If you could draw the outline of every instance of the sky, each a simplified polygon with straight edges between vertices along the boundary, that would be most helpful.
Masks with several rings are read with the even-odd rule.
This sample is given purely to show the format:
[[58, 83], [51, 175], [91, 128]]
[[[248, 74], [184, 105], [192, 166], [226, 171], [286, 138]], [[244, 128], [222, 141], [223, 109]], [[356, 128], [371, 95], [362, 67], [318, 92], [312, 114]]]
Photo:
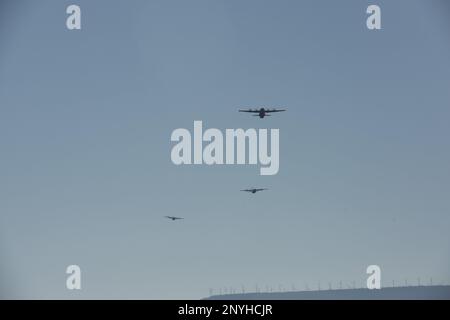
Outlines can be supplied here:
[[[367, 265], [381, 266], [383, 287], [399, 283], [415, 284], [420, 276], [422, 283], [450, 283], [450, 125], [450, 57], [449, 26], [450, 6], [443, 0], [362, 1], [358, 0], [270, 0], [110, 1], [2, 0], [0, 12], [0, 297], [12, 298], [111, 299], [199, 299], [226, 289], [283, 288], [312, 288], [352, 284], [365, 285]], [[193, 131], [194, 120], [202, 120], [205, 128], [276, 128], [280, 130], [280, 170], [276, 176], [260, 176], [258, 165], [197, 166], [175, 166], [170, 159], [172, 131], [180, 127]], [[236, 112], [239, 108], [256, 106], [284, 107], [288, 111], [263, 119]], [[70, 31], [66, 27], [66, 7], [72, 3], [81, 6], [83, 29]], [[382, 30], [371, 31], [366, 28], [366, 7], [372, 3], [381, 6]], [[73, 264], [81, 266], [82, 290], [66, 289], [66, 267]], [[251, 186], [271, 189], [254, 195], [238, 191]], [[185, 220], [171, 222], [164, 215], [183, 216]]]

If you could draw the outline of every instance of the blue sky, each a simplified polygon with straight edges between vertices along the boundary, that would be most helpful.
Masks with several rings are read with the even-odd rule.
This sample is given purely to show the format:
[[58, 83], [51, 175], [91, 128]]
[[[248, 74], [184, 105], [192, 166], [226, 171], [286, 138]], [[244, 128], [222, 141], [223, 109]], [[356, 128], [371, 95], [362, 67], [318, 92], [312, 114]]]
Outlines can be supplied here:
[[[316, 287], [318, 283], [364, 283], [366, 266], [380, 264], [384, 285], [420, 278], [449, 282], [450, 172], [449, 116], [450, 112], [450, 44], [448, 40], [448, 5], [443, 1], [286, 1], [81, 1], [4, 1], [0, 7], [0, 181], [0, 273], [3, 296], [35, 298], [200, 298], [209, 295], [208, 288], [270, 286]], [[258, 166], [174, 166], [170, 160], [171, 132], [178, 127], [192, 130], [194, 120], [202, 120], [206, 128], [280, 128], [280, 172], [274, 176], [260, 176]], [[236, 112], [241, 107], [261, 105], [286, 107], [289, 111], [263, 120]], [[70, 293], [65, 287], [65, 267], [77, 263], [82, 269], [82, 291]], [[368, 31], [365, 24], [367, 5], [377, 2], [382, 8], [382, 31]], [[65, 7], [76, 2], [82, 9], [82, 31], [67, 31]], [[238, 191], [249, 186], [270, 187], [270, 191], [250, 196]], [[183, 216], [187, 219], [176, 223], [163, 219], [165, 215]]]

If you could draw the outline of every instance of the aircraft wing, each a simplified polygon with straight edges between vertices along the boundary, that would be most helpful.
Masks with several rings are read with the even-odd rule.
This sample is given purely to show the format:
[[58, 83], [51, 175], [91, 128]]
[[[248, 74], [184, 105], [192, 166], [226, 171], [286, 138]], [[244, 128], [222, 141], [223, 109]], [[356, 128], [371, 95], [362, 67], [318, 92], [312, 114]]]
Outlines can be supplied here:
[[246, 109], [248, 110], [239, 109], [239, 112], [244, 112], [255, 113], [259, 113], [259, 111], [258, 110]]
[[284, 109], [273, 109], [271, 110], [265, 110], [266, 113], [279, 112], [287, 111]]

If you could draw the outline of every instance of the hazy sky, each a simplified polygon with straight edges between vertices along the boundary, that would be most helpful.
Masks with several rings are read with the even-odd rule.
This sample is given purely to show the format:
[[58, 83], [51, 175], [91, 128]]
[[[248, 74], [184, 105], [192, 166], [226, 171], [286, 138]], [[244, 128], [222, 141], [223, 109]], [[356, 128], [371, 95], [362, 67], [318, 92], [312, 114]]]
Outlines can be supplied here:
[[[317, 283], [363, 284], [367, 265], [378, 264], [382, 269], [382, 284], [410, 282], [450, 282], [450, 40], [450, 6], [443, 0], [363, 1], [359, 0], [325, 1], [208, 0], [172, 1], [85, 1], [1, 1], [0, 10], [0, 294], [6, 297], [33, 298], [203, 298], [210, 289], [273, 286], [317, 288]], [[170, 160], [171, 132], [178, 127], [193, 130], [193, 120], [202, 120], [206, 128], [280, 128], [280, 172], [274, 176], [259, 176], [259, 166], [174, 166]], [[262, 105], [286, 107], [288, 111], [263, 120], [237, 112], [237, 108]], [[75, 292], [66, 290], [66, 266], [77, 263], [82, 269], [82, 291]], [[366, 6], [375, 3], [382, 8], [382, 31], [369, 31], [366, 27]], [[66, 30], [66, 7], [70, 4], [79, 4], [82, 11], [82, 31]], [[267, 187], [271, 190], [253, 195], [238, 190], [253, 186]], [[184, 216], [186, 220], [174, 222], [162, 218], [166, 215]]]

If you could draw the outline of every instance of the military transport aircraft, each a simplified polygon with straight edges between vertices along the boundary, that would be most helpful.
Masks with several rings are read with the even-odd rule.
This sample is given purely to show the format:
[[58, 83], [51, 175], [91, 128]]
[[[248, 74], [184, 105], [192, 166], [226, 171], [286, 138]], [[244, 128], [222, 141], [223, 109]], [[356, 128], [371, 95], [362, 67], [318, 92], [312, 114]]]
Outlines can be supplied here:
[[244, 110], [240, 109], [239, 112], [243, 112], [254, 113], [253, 116], [259, 116], [261, 119], [267, 116], [271, 116], [270, 115], [269, 113], [280, 112], [287, 111], [284, 109], [269, 109], [262, 108], [258, 109], [250, 109]]
[[173, 221], [183, 219], [185, 218], [170, 216], [165, 216], [165, 218], [171, 219]]
[[252, 189], [247, 189], [241, 190], [239, 191], [250, 192], [254, 194], [257, 192], [261, 191], [268, 190], [267, 188], [250, 188]]

